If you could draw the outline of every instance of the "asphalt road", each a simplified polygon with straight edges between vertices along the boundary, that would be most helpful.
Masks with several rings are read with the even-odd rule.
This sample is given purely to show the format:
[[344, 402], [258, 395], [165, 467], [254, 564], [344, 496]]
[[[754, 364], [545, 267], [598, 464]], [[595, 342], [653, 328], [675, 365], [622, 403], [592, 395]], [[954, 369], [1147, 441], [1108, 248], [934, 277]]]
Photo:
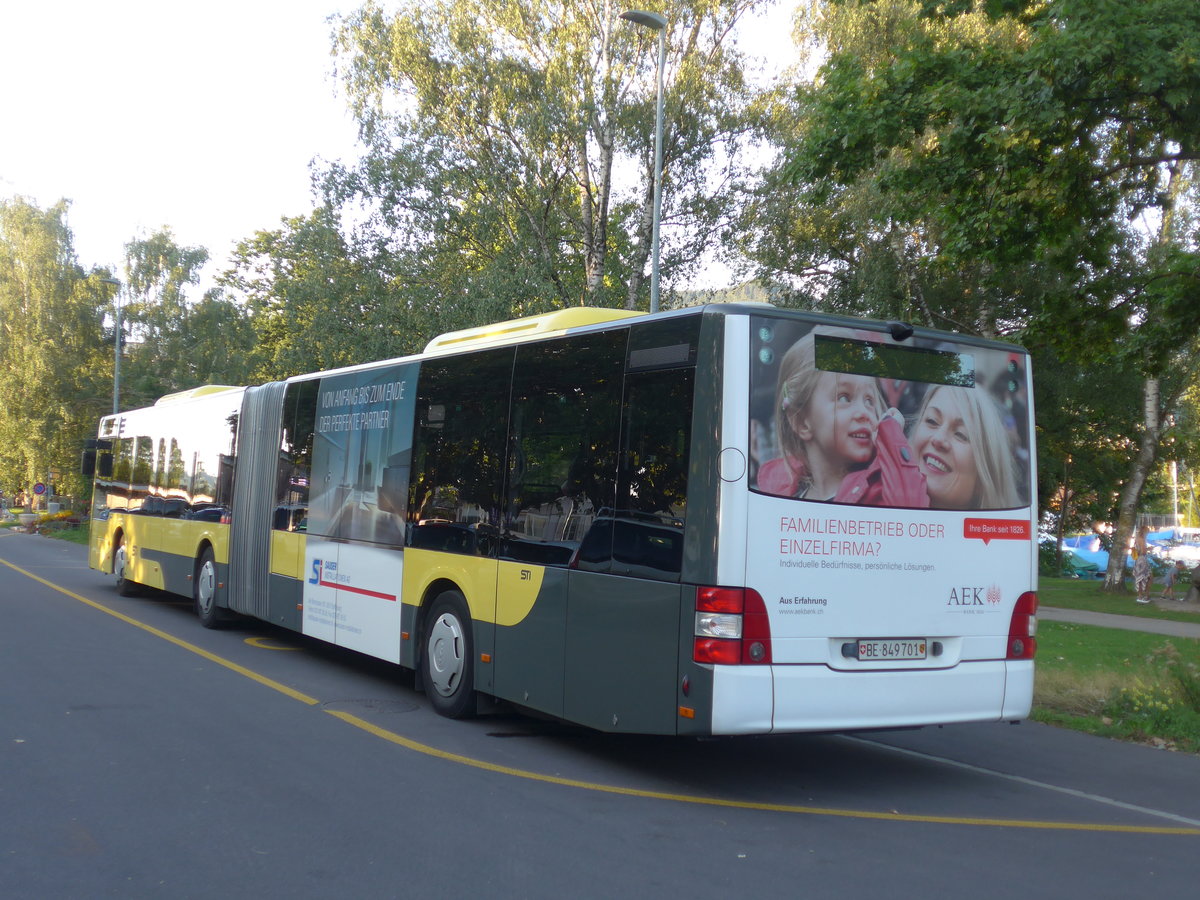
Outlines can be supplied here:
[[253, 622], [218, 632], [202, 629], [185, 601], [158, 597], [119, 598], [105, 577], [87, 569], [84, 549], [38, 536], [0, 533], [0, 893], [4, 898], [197, 897], [612, 897], [637, 892], [670, 897], [1064, 897], [1195, 896], [1200, 879], [1200, 759], [1027, 723], [951, 727], [877, 734], [805, 735], [699, 741], [602, 735], [504, 712], [463, 723], [438, 718], [401, 670]]

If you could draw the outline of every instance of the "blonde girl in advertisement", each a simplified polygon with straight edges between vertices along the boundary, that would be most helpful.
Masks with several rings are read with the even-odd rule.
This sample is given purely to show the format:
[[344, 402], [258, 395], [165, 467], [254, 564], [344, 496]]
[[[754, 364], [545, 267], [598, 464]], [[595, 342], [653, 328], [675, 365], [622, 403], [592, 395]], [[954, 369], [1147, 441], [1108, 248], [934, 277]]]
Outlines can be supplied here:
[[904, 437], [901, 416], [894, 410], [887, 410], [877, 380], [869, 376], [820, 371], [815, 364], [815, 332], [798, 340], [784, 355], [780, 364], [775, 408], [777, 433], [782, 456], [764, 463], [758, 475], [757, 486], [767, 493], [805, 499], [876, 505], [928, 506], [923, 484]]

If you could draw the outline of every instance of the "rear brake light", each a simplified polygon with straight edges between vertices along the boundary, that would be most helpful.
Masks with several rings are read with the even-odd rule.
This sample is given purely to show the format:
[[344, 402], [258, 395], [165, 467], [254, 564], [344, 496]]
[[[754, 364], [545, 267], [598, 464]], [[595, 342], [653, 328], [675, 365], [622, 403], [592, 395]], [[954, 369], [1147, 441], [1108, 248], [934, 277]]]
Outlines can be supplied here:
[[699, 663], [731, 665], [738, 664], [770, 664], [772, 655], [769, 623], [764, 602], [759, 594], [751, 589], [701, 586], [697, 588], [695, 625], [694, 660]]
[[1025, 592], [1017, 599], [1010, 622], [1006, 659], [1012, 660], [1031, 659], [1035, 657], [1037, 646], [1036, 638], [1037, 624], [1036, 614], [1038, 605], [1037, 592]]
[[739, 664], [741, 650], [740, 641], [696, 637], [694, 643], [694, 661], [701, 663], [730, 665]]
[[697, 590], [696, 603], [696, 611], [701, 612], [728, 613], [742, 614], [744, 607], [744, 589], [724, 588], [700, 586]]

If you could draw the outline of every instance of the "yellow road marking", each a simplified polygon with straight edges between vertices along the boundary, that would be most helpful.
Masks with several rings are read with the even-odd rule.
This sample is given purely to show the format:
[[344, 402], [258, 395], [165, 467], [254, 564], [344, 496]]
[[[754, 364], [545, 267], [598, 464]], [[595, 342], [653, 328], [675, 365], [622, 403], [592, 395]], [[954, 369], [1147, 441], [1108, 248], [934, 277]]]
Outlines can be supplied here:
[[293, 651], [303, 649], [296, 646], [277, 643], [270, 638], [255, 636], [244, 638], [244, 643], [257, 648], [263, 649], [285, 651]]
[[197, 646], [80, 595], [40, 577], [1, 558], [0, 563], [41, 584], [75, 600], [200, 656], [214, 663], [308, 705], [318, 705], [320, 701]]
[[[405, 737], [375, 725], [353, 714], [325, 708], [326, 713], [367, 733], [414, 752], [453, 763], [511, 777], [608, 794], [716, 807], [786, 813], [803, 815], [897, 822], [1046, 830], [1189, 836], [1200, 836], [1200, 828], [1122, 825], [972, 817], [938, 816], [753, 802], [656, 791], [609, 785], [550, 775], [488, 762], [437, 748]], [[93, 601], [1, 559], [0, 563], [62, 594], [156, 636], [287, 696], [311, 706], [319, 705], [320, 701], [192, 644]]]
[[1188, 828], [1157, 826], [1137, 826], [965, 817], [939, 816], [877, 812], [783, 804], [760, 803], [647, 790], [608, 785], [549, 775], [492, 763], [438, 749], [398, 735], [351, 714], [326, 708], [327, 713], [376, 736], [410, 750], [455, 763], [509, 776], [580, 789], [619, 795], [719, 807], [822, 816], [919, 823], [985, 826], [1031, 829], [1199, 836], [1200, 828]]

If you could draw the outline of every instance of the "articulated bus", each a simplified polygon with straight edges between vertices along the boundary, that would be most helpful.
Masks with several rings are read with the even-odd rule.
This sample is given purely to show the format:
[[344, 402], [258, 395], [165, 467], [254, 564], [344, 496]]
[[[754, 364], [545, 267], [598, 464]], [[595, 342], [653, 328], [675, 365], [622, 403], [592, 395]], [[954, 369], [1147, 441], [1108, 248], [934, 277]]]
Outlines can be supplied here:
[[412, 669], [435, 711], [450, 717], [467, 716], [496, 701], [604, 731], [696, 735], [848, 730], [1023, 719], [1031, 707], [1037, 603], [1031, 376], [1026, 353], [1014, 345], [890, 323], [817, 315], [760, 304], [720, 304], [650, 315], [581, 308], [442, 335], [417, 355], [247, 387], [204, 386], [104, 419], [84, 456], [84, 472], [95, 475], [89, 560], [125, 595], [145, 586], [189, 597], [208, 628], [245, 615]]

